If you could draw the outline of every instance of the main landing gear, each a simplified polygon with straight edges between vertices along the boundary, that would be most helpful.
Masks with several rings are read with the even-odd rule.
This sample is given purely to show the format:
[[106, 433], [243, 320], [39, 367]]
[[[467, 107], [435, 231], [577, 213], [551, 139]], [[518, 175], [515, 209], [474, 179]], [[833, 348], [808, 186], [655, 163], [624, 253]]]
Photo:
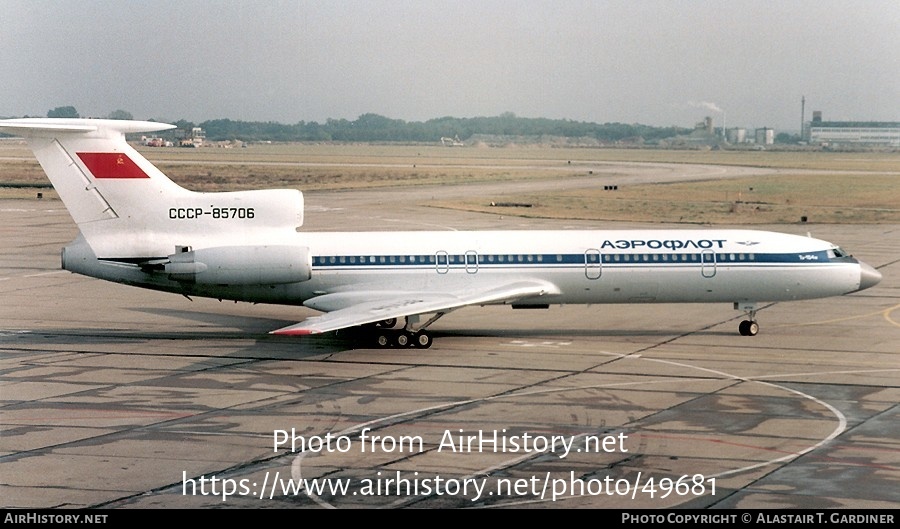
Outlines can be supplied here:
[[425, 349], [430, 348], [433, 342], [433, 336], [424, 329], [445, 314], [438, 313], [417, 329], [412, 328], [419, 319], [417, 315], [406, 317], [406, 323], [403, 329], [392, 329], [397, 322], [395, 318], [378, 322], [372, 325], [372, 332], [371, 336], [374, 346], [380, 348], [396, 347], [401, 348], [408, 348], [412, 347]]
[[426, 331], [409, 332], [404, 330], [385, 329], [377, 331], [374, 335], [374, 345], [379, 348], [397, 347], [402, 348], [406, 348], [413, 347], [426, 349], [431, 347], [433, 340], [431, 334]]
[[739, 333], [743, 336], [756, 336], [759, 331], [759, 325], [756, 319], [757, 308], [755, 303], [743, 303], [735, 302], [733, 307], [737, 310], [744, 310], [747, 314], [747, 319], [743, 320], [739, 325]]

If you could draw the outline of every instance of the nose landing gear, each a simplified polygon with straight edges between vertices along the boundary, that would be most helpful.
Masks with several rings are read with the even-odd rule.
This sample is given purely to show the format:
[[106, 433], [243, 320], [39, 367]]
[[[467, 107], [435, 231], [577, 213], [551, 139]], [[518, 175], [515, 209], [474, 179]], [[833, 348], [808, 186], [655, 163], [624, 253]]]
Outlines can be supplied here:
[[740, 323], [739, 327], [739, 331], [742, 336], [754, 336], [758, 333], [759, 329], [759, 325], [756, 321], [750, 320], [745, 320]]
[[734, 305], [735, 310], [744, 310], [747, 314], [747, 319], [743, 320], [739, 325], [739, 333], [743, 336], [756, 336], [759, 331], [759, 325], [756, 319], [756, 314], [757, 310], [756, 303], [740, 302], [735, 302]]

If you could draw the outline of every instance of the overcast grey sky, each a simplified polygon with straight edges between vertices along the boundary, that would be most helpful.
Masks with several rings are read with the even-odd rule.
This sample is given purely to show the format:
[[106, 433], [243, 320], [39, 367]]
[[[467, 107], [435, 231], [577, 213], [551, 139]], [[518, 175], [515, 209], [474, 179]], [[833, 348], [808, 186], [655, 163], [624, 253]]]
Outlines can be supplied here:
[[200, 121], [217, 118], [295, 122], [357, 117], [370, 112], [411, 122], [440, 117], [494, 116], [507, 111], [523, 117], [563, 118], [581, 121], [690, 126], [710, 114], [718, 125], [773, 128], [790, 131], [799, 129], [802, 95], [807, 96], [806, 117], [822, 109], [825, 119], [900, 121], [900, 0], [836, 1], [832, 0], [731, 2], [715, 0], [401, 1], [224, 1], [0, 0], [0, 116], [43, 115], [52, 107], [72, 105], [84, 116], [104, 116], [119, 108], [140, 119]]

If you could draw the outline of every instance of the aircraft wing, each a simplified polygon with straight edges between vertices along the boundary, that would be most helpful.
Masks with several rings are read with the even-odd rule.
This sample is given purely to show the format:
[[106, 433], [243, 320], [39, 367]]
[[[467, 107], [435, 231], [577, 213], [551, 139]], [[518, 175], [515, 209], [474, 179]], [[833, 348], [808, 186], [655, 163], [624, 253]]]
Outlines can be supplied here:
[[312, 298], [303, 304], [314, 309], [326, 311], [326, 314], [309, 318], [300, 323], [273, 331], [270, 334], [291, 335], [316, 334], [397, 318], [415, 315], [450, 311], [465, 306], [511, 302], [560, 292], [552, 283], [541, 281], [518, 281], [504, 285], [478, 291], [454, 292], [407, 292], [385, 291], [358, 291], [328, 294]]

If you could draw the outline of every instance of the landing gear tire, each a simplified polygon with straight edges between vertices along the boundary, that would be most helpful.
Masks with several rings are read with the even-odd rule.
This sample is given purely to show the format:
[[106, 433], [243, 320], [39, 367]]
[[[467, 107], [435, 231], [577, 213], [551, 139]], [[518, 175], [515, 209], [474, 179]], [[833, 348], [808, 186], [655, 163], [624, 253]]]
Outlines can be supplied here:
[[745, 320], [740, 323], [739, 327], [739, 331], [742, 336], [757, 336], [759, 329], [759, 324], [755, 321]]
[[426, 349], [431, 347], [433, 340], [430, 334], [424, 331], [420, 331], [413, 335], [413, 344], [418, 348]]
[[394, 344], [398, 347], [405, 348], [411, 346], [413, 342], [412, 337], [408, 334], [404, 332], [398, 332], [394, 338]]
[[378, 348], [385, 348], [390, 347], [392, 342], [391, 337], [388, 333], [379, 332], [375, 336], [374, 340], [375, 344]]
[[395, 318], [390, 318], [392, 319], [388, 319], [377, 322], [374, 325], [379, 328], [392, 328], [396, 325], [397, 319]]

